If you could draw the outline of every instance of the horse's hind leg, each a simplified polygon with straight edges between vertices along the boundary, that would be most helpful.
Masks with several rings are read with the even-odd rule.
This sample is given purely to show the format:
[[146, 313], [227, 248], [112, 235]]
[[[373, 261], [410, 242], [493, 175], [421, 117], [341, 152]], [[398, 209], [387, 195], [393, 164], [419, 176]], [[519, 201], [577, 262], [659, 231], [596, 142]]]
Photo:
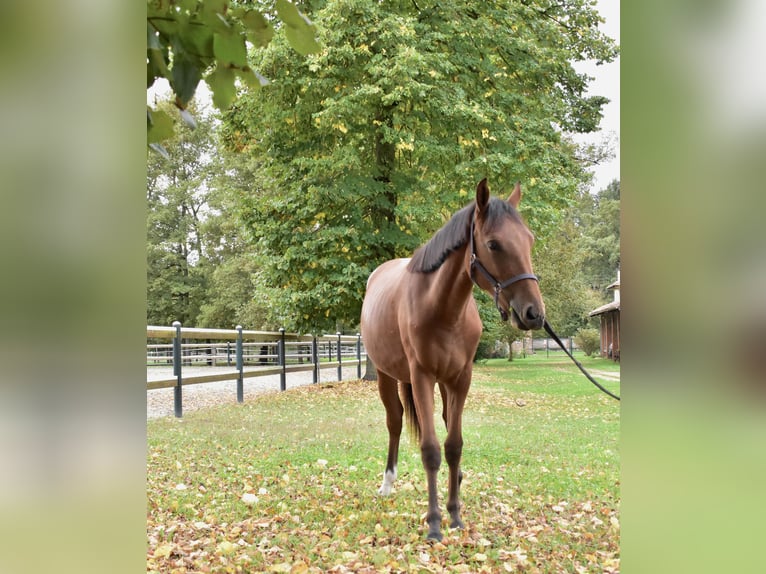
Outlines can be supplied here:
[[377, 370], [379, 395], [386, 409], [386, 420], [389, 433], [389, 443], [388, 456], [382, 484], [378, 492], [385, 496], [389, 495], [397, 474], [398, 451], [402, 426], [403, 407], [398, 392], [397, 380]]

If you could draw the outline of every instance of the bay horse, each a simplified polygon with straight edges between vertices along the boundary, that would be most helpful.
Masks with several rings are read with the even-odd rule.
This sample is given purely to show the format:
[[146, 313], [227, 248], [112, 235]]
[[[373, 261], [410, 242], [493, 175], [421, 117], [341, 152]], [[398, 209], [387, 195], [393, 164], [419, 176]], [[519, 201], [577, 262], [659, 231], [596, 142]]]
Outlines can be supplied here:
[[444, 451], [449, 468], [447, 509], [451, 517], [450, 528], [463, 528], [460, 515], [459, 492], [462, 475], [460, 464], [462, 452], [462, 413], [471, 381], [473, 361], [482, 330], [482, 324], [472, 292], [474, 283], [493, 296], [501, 318], [524, 330], [542, 328], [544, 320], [544, 307], [536, 276], [532, 273], [531, 254], [534, 238], [517, 211], [521, 196], [521, 188], [518, 182], [507, 201], [491, 197], [485, 177], [477, 186], [475, 200], [453, 215], [451, 219], [408, 259], [397, 259], [384, 262], [369, 277], [361, 313], [361, 330], [367, 352], [377, 371], [379, 395], [385, 407], [389, 441], [388, 456], [379, 495], [389, 495], [396, 476], [403, 413], [414, 436], [418, 439], [428, 487], [428, 539], [441, 540], [441, 515], [437, 491], [437, 473], [441, 464], [441, 451], [434, 427], [434, 387], [438, 382], [443, 404], [443, 416], [447, 429]]

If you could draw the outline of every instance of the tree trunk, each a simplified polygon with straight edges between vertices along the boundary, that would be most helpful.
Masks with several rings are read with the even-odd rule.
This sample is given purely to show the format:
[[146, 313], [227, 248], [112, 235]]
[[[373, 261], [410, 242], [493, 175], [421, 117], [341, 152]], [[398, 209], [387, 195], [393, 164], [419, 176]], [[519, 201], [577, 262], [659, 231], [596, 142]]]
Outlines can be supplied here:
[[373, 381], [377, 381], [377, 373], [372, 359], [368, 356], [366, 360], [366, 368], [365, 373], [362, 380]]

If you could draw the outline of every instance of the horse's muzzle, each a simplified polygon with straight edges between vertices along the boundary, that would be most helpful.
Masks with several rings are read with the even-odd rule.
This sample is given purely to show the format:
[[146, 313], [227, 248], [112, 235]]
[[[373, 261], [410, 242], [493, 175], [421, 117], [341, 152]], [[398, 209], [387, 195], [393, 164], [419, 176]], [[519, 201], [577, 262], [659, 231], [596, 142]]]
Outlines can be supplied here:
[[524, 305], [519, 315], [515, 308], [511, 308], [511, 321], [514, 326], [522, 330], [537, 330], [543, 328], [545, 316], [543, 311], [533, 303], [529, 303]]

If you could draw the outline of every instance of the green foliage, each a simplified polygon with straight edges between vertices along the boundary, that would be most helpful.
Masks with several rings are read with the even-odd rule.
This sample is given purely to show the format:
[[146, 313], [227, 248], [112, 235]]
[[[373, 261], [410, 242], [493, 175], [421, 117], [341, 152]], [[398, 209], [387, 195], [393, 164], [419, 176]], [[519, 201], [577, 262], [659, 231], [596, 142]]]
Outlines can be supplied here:
[[589, 357], [590, 357], [596, 352], [600, 350], [600, 335], [598, 329], [588, 328], [588, 329], [580, 329], [574, 337], [574, 340], [578, 347]]
[[[149, 324], [169, 325], [176, 319], [187, 325], [194, 322], [206, 295], [208, 278], [204, 268], [198, 264], [204, 253], [203, 220], [208, 201], [206, 191], [211, 184], [214, 171], [213, 157], [215, 148], [212, 133], [213, 123], [207, 115], [199, 114], [199, 126], [194, 130], [184, 125], [166, 143], [170, 152], [167, 156], [149, 155], [147, 167], [147, 320]], [[160, 104], [159, 114], [166, 115], [172, 104], [166, 101]]]
[[439, 4], [404, 2], [369, 3], [358, 0], [330, 0], [313, 12], [324, 49], [301, 60], [289, 57], [288, 39], [276, 37], [267, 48], [253, 54], [254, 65], [274, 80], [258, 94], [243, 94], [224, 116], [224, 140], [229, 150], [249, 155], [253, 178], [240, 194], [239, 213], [252, 234], [262, 263], [258, 291], [274, 303], [274, 314], [287, 328], [303, 331], [331, 329], [334, 318], [356, 323], [367, 276], [383, 260], [407, 255], [442, 225], [448, 216], [471, 200], [476, 182], [486, 175], [495, 194], [508, 194], [512, 181], [522, 180], [525, 193], [523, 212], [542, 242], [555, 226], [587, 176], [561, 130], [589, 131], [597, 127], [600, 103], [583, 95], [588, 79], [574, 71], [569, 62], [588, 57], [610, 60], [616, 52], [612, 43], [597, 31], [598, 14], [583, 1], [542, 9], [513, 2], [479, 4], [454, 1]]
[[607, 297], [606, 287], [616, 279], [616, 272], [620, 264], [620, 184], [619, 180], [615, 180], [597, 194], [583, 196], [580, 202], [580, 210], [579, 217], [582, 230], [585, 257], [582, 263], [583, 271], [590, 286], [599, 291], [602, 296]]
[[[273, 14], [266, 16], [261, 11], [227, 0], [147, 0], [147, 88], [153, 85], [157, 78], [167, 78], [175, 95], [175, 104], [181, 111], [186, 110], [202, 78], [212, 89], [214, 104], [220, 109], [227, 109], [236, 96], [236, 79], [241, 80], [245, 86], [256, 89], [267, 83], [266, 78], [250, 65], [247, 56], [247, 42], [260, 48], [268, 45], [274, 35]], [[294, 5], [284, 0], [277, 0], [276, 7], [277, 16], [284, 24], [288, 41], [298, 53], [304, 55], [317, 52], [320, 48], [315, 38], [316, 30], [310, 21], [302, 15]], [[168, 118], [161, 116], [155, 119], [153, 110], [149, 108], [147, 120], [147, 143], [155, 150], [166, 153], [161, 142], [170, 138]], [[193, 127], [194, 118], [182, 115], [183, 120]]]
[[195, 326], [214, 328], [232, 328], [237, 325], [241, 325], [246, 329], [275, 329], [279, 327], [268, 323], [268, 312], [264, 302], [254, 297], [256, 290], [253, 278], [258, 268], [257, 263], [250, 254], [243, 253], [230, 255], [219, 265], [212, 266], [212, 272], [209, 277], [209, 285], [205, 295], [205, 301], [200, 308], [200, 312], [195, 321]]

